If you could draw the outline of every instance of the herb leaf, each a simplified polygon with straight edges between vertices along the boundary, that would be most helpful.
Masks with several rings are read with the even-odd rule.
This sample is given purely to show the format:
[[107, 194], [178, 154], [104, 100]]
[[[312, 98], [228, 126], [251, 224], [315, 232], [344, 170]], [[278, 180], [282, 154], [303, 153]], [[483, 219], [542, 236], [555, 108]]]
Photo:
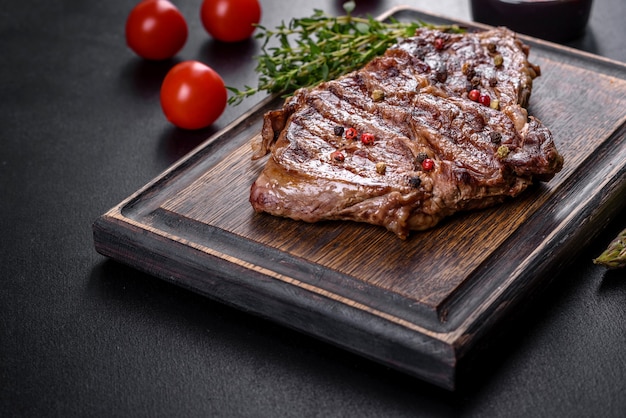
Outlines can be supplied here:
[[[412, 36], [417, 28], [426, 26], [435, 27], [420, 21], [412, 22], [400, 22], [394, 19], [384, 22], [379, 21], [371, 17], [355, 17], [351, 15], [355, 5], [352, 0], [344, 3], [345, 16], [330, 17], [320, 10], [314, 10], [313, 16], [302, 18], [294, 18], [287, 25], [283, 22], [274, 30], [258, 25], [255, 38], [263, 40], [260, 56], [256, 57], [257, 63], [256, 71], [259, 75], [257, 88], [246, 86], [243, 90], [233, 87], [227, 87], [233, 94], [229, 99], [229, 104], [234, 105], [241, 103], [243, 99], [262, 91], [287, 95], [299, 88], [313, 86], [321, 82], [333, 79], [363, 66], [376, 56], [380, 55], [401, 38]], [[454, 31], [461, 31], [457, 26], [439, 27]]]
[[624, 229], [608, 246], [604, 252], [600, 256], [593, 260], [594, 263], [613, 269], [622, 268], [626, 267], [626, 229]]

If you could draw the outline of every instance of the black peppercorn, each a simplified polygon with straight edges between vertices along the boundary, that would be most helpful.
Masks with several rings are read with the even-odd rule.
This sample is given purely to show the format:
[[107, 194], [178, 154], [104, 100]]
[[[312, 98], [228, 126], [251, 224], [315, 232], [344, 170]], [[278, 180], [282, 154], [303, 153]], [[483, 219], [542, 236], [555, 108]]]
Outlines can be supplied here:
[[409, 179], [409, 183], [411, 187], [416, 188], [418, 188], [421, 184], [421, 178], [418, 176], [414, 176]]
[[490, 135], [490, 139], [492, 143], [497, 144], [501, 143], [502, 135], [500, 132], [491, 131], [489, 135]]

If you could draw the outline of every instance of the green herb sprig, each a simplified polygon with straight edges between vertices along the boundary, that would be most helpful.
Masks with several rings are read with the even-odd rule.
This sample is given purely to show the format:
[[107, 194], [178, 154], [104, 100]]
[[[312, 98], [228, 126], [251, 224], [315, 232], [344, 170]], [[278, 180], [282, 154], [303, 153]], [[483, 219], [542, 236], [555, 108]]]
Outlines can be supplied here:
[[602, 265], [611, 269], [623, 268], [626, 267], [626, 229], [624, 229], [607, 247], [605, 251], [593, 261], [596, 264]]
[[[256, 57], [258, 63], [256, 70], [259, 74], [258, 87], [245, 86], [243, 90], [233, 87], [227, 87], [233, 94], [229, 99], [229, 104], [238, 105], [245, 98], [261, 92], [289, 94], [299, 88], [313, 86], [321, 82], [333, 79], [361, 67], [376, 56], [380, 55], [400, 38], [413, 36], [417, 27], [432, 26], [420, 21], [406, 23], [391, 19], [386, 22], [379, 21], [371, 17], [364, 18], [352, 16], [355, 5], [354, 0], [344, 3], [345, 16], [330, 17], [320, 10], [315, 10], [311, 17], [292, 19], [287, 26], [284, 22], [273, 31], [259, 25], [255, 38], [264, 39], [261, 56]], [[272, 40], [276, 40], [279, 46], [273, 46]], [[458, 30], [457, 26], [448, 29]]]

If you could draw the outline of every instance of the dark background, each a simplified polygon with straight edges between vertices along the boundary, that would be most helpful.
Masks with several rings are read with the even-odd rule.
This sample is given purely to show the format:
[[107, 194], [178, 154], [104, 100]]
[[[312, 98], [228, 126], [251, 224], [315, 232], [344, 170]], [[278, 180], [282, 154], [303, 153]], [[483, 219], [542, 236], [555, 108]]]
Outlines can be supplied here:
[[[143, 62], [125, 47], [124, 20], [136, 1], [24, 0], [4, 4], [0, 13], [0, 273], [0, 416], [426, 416], [588, 416], [619, 417], [626, 413], [626, 271], [607, 271], [590, 262], [626, 224], [625, 210], [589, 245], [581, 248], [575, 262], [556, 277], [549, 288], [529, 301], [520, 317], [506, 326], [505, 333], [478, 352], [476, 359], [461, 370], [461, 383], [457, 393], [450, 393], [305, 336], [206, 299], [100, 256], [94, 251], [91, 224], [100, 215], [152, 179], [217, 130], [224, 127], [261, 98], [255, 96], [237, 107], [229, 107], [213, 127], [192, 133], [169, 126], [161, 113], [158, 98], [161, 79], [176, 60], [197, 59], [214, 67], [232, 87], [256, 83], [253, 58], [260, 50], [256, 40], [226, 47], [211, 40], [202, 29], [198, 15], [200, 1], [175, 1], [187, 19], [190, 30], [188, 42], [175, 60], [157, 64]], [[596, 0], [586, 36], [569, 45], [626, 63], [626, 3], [622, 0]], [[310, 15], [314, 7], [341, 13], [341, 0], [262, 0], [264, 26], [274, 27], [282, 20]], [[470, 20], [469, 4], [455, 0], [385, 1], [358, 1], [357, 13], [379, 14], [396, 4], [408, 3], [438, 14]]]

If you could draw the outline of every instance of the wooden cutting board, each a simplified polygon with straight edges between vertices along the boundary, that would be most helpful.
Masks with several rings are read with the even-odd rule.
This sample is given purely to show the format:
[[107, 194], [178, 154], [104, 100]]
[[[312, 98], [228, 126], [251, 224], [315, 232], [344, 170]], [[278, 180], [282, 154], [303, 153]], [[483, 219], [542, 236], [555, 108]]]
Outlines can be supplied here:
[[[266, 160], [252, 161], [250, 143], [260, 132], [265, 111], [281, 107], [282, 99], [268, 98], [127, 199], [96, 220], [93, 226], [95, 248], [102, 254], [225, 303], [286, 325], [448, 389], [454, 389], [458, 362], [541, 285], [576, 254], [626, 203], [626, 65], [535, 39], [522, 37], [531, 47], [530, 61], [541, 66], [543, 75], [535, 80], [529, 111], [551, 129], [566, 166], [550, 183], [537, 185], [518, 198], [491, 209], [455, 216], [433, 230], [412, 234], [406, 242], [380, 227], [348, 222], [326, 222], [310, 224], [254, 213], [248, 201], [249, 189]], [[479, 29], [484, 26], [450, 20], [407, 8], [390, 11], [398, 20], [417, 19], [434, 23], [454, 23]]]

